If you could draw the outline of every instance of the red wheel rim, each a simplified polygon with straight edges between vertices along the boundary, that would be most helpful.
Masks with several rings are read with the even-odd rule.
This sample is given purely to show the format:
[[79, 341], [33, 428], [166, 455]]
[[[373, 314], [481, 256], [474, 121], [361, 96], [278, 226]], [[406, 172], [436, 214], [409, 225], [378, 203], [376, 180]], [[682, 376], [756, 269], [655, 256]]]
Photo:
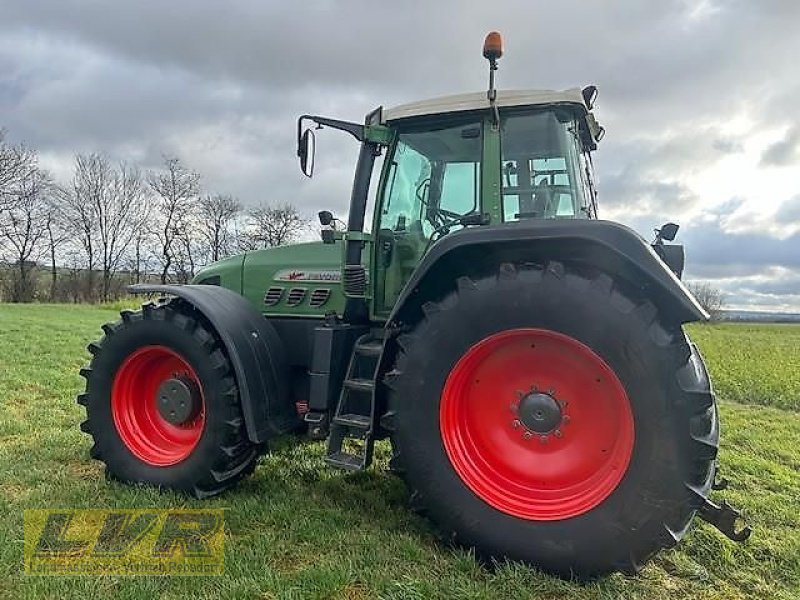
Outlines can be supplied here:
[[[180, 462], [189, 456], [199, 441], [205, 425], [205, 404], [199, 379], [189, 363], [177, 353], [165, 346], [146, 346], [135, 351], [125, 359], [117, 372], [112, 386], [111, 405], [114, 424], [123, 443], [137, 458], [152, 466], [169, 466]], [[158, 410], [157, 393], [163, 382], [179, 377], [191, 383], [199, 393], [200, 405], [196, 416], [187, 422], [177, 425], [166, 420]]]
[[[589, 511], [604, 501], [622, 480], [631, 458], [634, 442], [634, 423], [629, 401], [623, 386], [611, 368], [586, 345], [564, 334], [540, 329], [513, 329], [491, 335], [471, 347], [455, 365], [445, 384], [440, 403], [440, 430], [448, 458], [463, 482], [481, 499], [496, 509], [519, 518], [546, 521], [571, 518]], [[552, 420], [543, 426], [531, 411], [543, 401]], [[550, 423], [558, 423], [545, 434], [540, 431]]]

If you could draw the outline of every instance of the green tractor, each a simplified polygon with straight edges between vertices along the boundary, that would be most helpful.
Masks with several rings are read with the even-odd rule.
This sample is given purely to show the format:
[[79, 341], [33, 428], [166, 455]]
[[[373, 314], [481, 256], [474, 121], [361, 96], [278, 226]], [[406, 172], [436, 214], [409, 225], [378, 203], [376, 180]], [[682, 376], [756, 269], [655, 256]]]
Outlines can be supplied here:
[[[496, 91], [493, 77], [502, 52], [498, 34], [488, 35], [483, 52], [490, 64], [489, 91], [428, 100], [368, 113], [364, 125], [306, 114], [298, 120], [298, 157], [306, 176], [313, 173], [314, 128], [334, 128], [352, 135], [361, 144], [345, 228], [327, 211], [321, 212], [322, 241], [250, 252], [211, 264], [189, 285], [137, 285], [132, 291], [160, 296], [103, 328], [104, 338], [89, 345], [91, 364], [81, 372], [88, 382], [78, 401], [88, 412], [81, 429], [93, 437], [91, 452], [117, 480], [183, 491], [201, 498], [218, 494], [254, 471], [258, 458], [276, 436], [293, 435], [327, 441], [327, 464], [350, 471], [369, 468], [375, 441], [388, 438], [394, 451], [389, 467], [407, 483], [413, 502], [449, 540], [474, 549], [479, 558], [520, 560], [561, 576], [594, 577], [617, 571], [634, 573], [661, 549], [677, 544], [697, 514], [733, 539], [744, 540], [750, 532], [732, 507], [710, 502], [709, 491], [725, 485], [715, 481], [720, 427], [714, 395], [701, 356], [681, 325], [709, 317], [681, 282], [683, 248], [671, 244], [678, 227], [670, 223], [659, 230], [652, 245], [621, 224], [598, 220], [591, 156], [604, 132], [592, 115], [596, 87], [563, 91]], [[375, 192], [371, 232], [364, 230], [371, 184]]]

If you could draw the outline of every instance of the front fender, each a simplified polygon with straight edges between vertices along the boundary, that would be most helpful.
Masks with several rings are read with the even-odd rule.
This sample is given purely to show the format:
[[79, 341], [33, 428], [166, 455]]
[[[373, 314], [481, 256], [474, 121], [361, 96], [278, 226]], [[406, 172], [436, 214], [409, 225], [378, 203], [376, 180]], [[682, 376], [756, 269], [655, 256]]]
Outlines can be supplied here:
[[501, 262], [534, 262], [542, 264], [550, 260], [578, 263], [599, 269], [638, 288], [644, 296], [653, 302], [667, 319], [680, 323], [709, 319], [709, 315], [646, 241], [628, 227], [609, 221], [566, 219], [562, 220], [530, 220], [500, 225], [465, 228], [443, 238], [431, 247], [402, 291], [389, 318], [388, 324], [412, 322], [421, 316], [421, 306], [427, 300], [440, 297], [455, 287], [455, 280], [459, 275], [491, 272]]
[[290, 401], [288, 383], [288, 370], [283, 345], [273, 326], [241, 296], [225, 288], [207, 285], [160, 285], [138, 284], [127, 288], [133, 294], [154, 293], [176, 296], [189, 304], [207, 319], [221, 340], [233, 367], [242, 405], [242, 410], [249, 439], [255, 443], [263, 443], [273, 436], [288, 432], [298, 424], [298, 417]]

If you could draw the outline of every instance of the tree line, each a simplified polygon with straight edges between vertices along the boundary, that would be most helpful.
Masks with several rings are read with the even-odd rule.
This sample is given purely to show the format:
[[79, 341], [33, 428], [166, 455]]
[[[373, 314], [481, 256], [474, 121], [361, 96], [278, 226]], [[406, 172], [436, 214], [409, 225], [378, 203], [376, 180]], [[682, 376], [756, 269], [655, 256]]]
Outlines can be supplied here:
[[0, 130], [0, 301], [92, 302], [113, 300], [124, 294], [127, 284], [151, 281], [186, 283], [200, 267], [239, 252], [286, 244], [299, 238], [310, 223], [291, 203], [262, 204], [246, 209], [236, 197], [203, 189], [200, 175], [174, 156], [165, 156], [159, 168], [144, 171], [129, 162], [114, 162], [100, 153], [76, 154], [71, 180], [58, 181], [40, 165], [36, 151], [25, 145], [8, 142], [5, 130]]

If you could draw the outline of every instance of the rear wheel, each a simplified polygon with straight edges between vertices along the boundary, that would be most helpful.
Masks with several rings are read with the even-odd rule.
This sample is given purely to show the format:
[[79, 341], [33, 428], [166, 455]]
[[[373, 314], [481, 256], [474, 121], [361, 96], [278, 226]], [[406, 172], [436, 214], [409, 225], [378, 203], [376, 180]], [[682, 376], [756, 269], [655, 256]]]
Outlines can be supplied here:
[[483, 557], [526, 561], [563, 576], [593, 577], [615, 571], [634, 572], [660, 549], [677, 543], [711, 487], [718, 440], [717, 411], [701, 358], [680, 329], [663, 321], [652, 304], [642, 301], [604, 274], [580, 272], [552, 262], [547, 268], [502, 266], [498, 275], [475, 280], [461, 277], [457, 290], [439, 302], [424, 306], [425, 318], [398, 340], [400, 348], [395, 368], [387, 377], [389, 409], [383, 424], [390, 430], [395, 451], [393, 462], [410, 487], [416, 504], [439, 525], [445, 537], [474, 548]]
[[81, 371], [87, 380], [86, 391], [77, 398], [86, 408], [88, 418], [80, 427], [94, 438], [91, 456], [105, 463], [109, 475], [123, 481], [146, 483], [187, 492], [199, 497], [214, 495], [231, 486], [254, 469], [260, 448], [248, 441], [241, 412], [239, 397], [231, 366], [214, 333], [192, 314], [189, 308], [179, 302], [145, 305], [141, 311], [124, 311], [120, 321], [103, 326], [105, 335], [101, 341], [88, 345], [93, 357], [89, 367]]

